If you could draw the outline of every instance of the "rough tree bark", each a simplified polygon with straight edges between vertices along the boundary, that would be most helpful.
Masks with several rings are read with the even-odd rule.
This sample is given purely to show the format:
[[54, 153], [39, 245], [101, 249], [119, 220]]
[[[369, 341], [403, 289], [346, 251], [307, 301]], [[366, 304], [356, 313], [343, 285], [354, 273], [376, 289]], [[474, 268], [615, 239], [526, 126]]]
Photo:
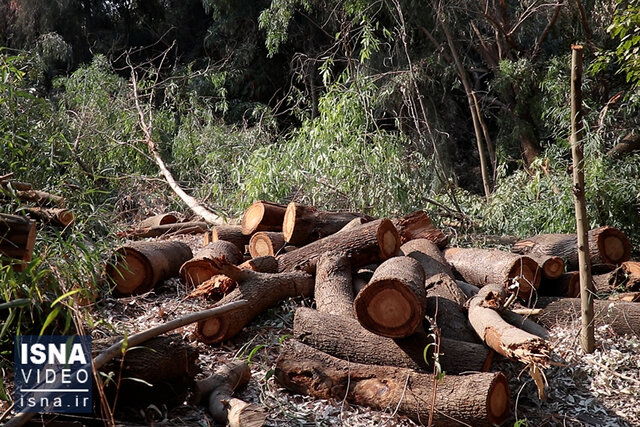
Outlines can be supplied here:
[[10, 260], [3, 260], [1, 264], [10, 264], [15, 271], [23, 271], [26, 267], [26, 263], [31, 261], [36, 238], [36, 222], [27, 218], [15, 215], [3, 214], [0, 213], [0, 255], [10, 258]]
[[[610, 271], [623, 262], [628, 261], [630, 257], [630, 243], [628, 237], [618, 229], [606, 226], [588, 231], [588, 245], [591, 264], [594, 271]], [[512, 248], [512, 252], [521, 254], [546, 255], [558, 256], [565, 259], [567, 271], [574, 271], [578, 269], [577, 234], [542, 234], [515, 242]]]
[[214, 265], [221, 273], [238, 283], [236, 288], [215, 305], [219, 306], [239, 300], [246, 300], [250, 303], [243, 308], [219, 317], [212, 318], [199, 322], [196, 328], [195, 334], [198, 340], [207, 343], [217, 343], [235, 336], [247, 324], [253, 319], [267, 309], [274, 306], [285, 298], [300, 296], [308, 297], [313, 294], [314, 282], [313, 276], [307, 273], [298, 271], [273, 274], [267, 273], [260, 273], [241, 269], [221, 259], [213, 259]]
[[481, 373], [462, 376], [445, 375], [438, 383], [435, 391], [433, 375], [403, 368], [357, 364], [341, 360], [290, 339], [282, 348], [276, 363], [275, 374], [278, 381], [291, 391], [320, 398], [340, 401], [346, 398], [347, 402], [384, 410], [396, 410], [419, 423], [426, 423], [429, 418], [433, 394], [436, 393], [433, 423], [439, 426], [459, 426], [463, 424], [477, 426], [500, 425], [509, 416], [509, 390], [507, 381], [502, 373]]
[[[594, 327], [600, 327], [607, 324], [608, 330], [620, 335], [628, 334], [637, 336], [640, 335], [640, 304], [634, 302], [603, 300], [594, 300]], [[558, 325], [563, 326], [569, 325], [580, 317], [581, 309], [581, 302], [579, 298], [570, 298], [542, 297], [537, 300], [536, 307], [543, 309], [541, 314], [535, 319], [547, 328], [551, 328]]]
[[406, 337], [415, 332], [422, 324], [426, 309], [426, 293], [424, 285], [424, 272], [419, 262], [412, 258], [404, 256], [387, 259], [377, 268], [368, 284], [359, 292], [354, 302], [354, 308], [357, 319], [364, 328], [379, 335], [394, 338]]
[[354, 296], [353, 292], [351, 268], [349, 260], [343, 253], [335, 252], [329, 252], [321, 256], [317, 265], [314, 294], [317, 310], [321, 312], [353, 318], [355, 318], [353, 304]]
[[213, 261], [218, 258], [223, 258], [233, 264], [240, 264], [243, 260], [243, 255], [233, 243], [225, 241], [216, 241], [202, 248], [195, 256], [184, 263], [180, 268], [179, 272], [182, 282], [190, 288], [194, 288], [216, 275], [220, 273], [215, 267]]
[[267, 201], [256, 201], [244, 212], [241, 223], [242, 231], [245, 235], [250, 235], [258, 231], [274, 231], [281, 232], [286, 209], [285, 205]]
[[389, 219], [379, 219], [354, 228], [347, 233], [336, 233], [311, 243], [298, 249], [279, 256], [278, 259], [280, 271], [302, 270], [311, 273], [315, 273], [317, 262], [321, 255], [328, 251], [344, 252], [349, 259], [353, 268], [381, 261], [396, 255], [400, 245], [400, 240], [397, 230]]
[[[354, 319], [320, 312], [309, 308], [301, 307], [296, 310], [294, 318], [293, 337], [301, 342], [338, 358], [357, 363], [395, 366], [433, 372], [434, 352], [434, 337], [422, 331], [413, 334], [407, 338], [395, 339], [380, 336], [366, 330]], [[485, 345], [445, 338], [441, 338], [438, 359], [442, 370], [449, 374], [458, 374], [464, 372], [481, 371], [489, 355], [489, 350]]]
[[284, 239], [290, 244], [300, 246], [338, 232], [347, 224], [354, 219], [360, 217], [366, 220], [372, 220], [373, 218], [364, 214], [348, 212], [336, 212], [320, 210], [314, 207], [302, 205], [295, 202], [290, 202], [287, 207], [282, 226]]
[[400, 248], [400, 254], [411, 257], [420, 262], [424, 270], [426, 279], [434, 275], [442, 273], [454, 278], [451, 267], [436, 244], [429, 239], [418, 238], [404, 243]]
[[459, 277], [466, 282], [480, 287], [490, 284], [496, 283], [500, 284], [508, 290], [517, 282], [518, 286], [517, 291], [518, 297], [526, 301], [539, 286], [541, 275], [538, 264], [531, 258], [497, 250], [470, 248], [449, 248], [444, 251], [444, 256]]
[[441, 249], [447, 245], [448, 241], [448, 237], [439, 229], [433, 225], [429, 216], [423, 211], [417, 211], [403, 217], [393, 219], [392, 221], [400, 236], [401, 240], [401, 245], [411, 240], [420, 239], [426, 239], [432, 241]]
[[233, 427], [258, 427], [264, 425], [266, 419], [266, 415], [261, 407], [232, 397], [235, 391], [244, 388], [249, 382], [251, 375], [251, 371], [246, 361], [235, 360], [218, 367], [212, 375], [195, 383], [193, 401], [200, 404], [205, 398], [208, 402], [208, 409], [216, 423]]
[[177, 275], [181, 265], [193, 256], [190, 247], [181, 241], [140, 241], [130, 243], [115, 250], [106, 266], [106, 277], [110, 284], [114, 286], [113, 293], [117, 296], [124, 296], [140, 294], [150, 291], [156, 284], [163, 280]]

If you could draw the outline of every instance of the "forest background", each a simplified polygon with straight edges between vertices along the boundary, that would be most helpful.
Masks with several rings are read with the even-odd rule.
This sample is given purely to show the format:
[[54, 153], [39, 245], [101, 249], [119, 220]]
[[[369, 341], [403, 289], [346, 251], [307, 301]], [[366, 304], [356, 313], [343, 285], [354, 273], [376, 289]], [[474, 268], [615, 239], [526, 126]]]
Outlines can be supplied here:
[[[454, 234], [466, 232], [518, 235], [575, 231], [571, 177], [569, 87], [571, 44], [583, 44], [585, 57], [584, 100], [586, 199], [591, 226], [612, 225], [628, 233], [635, 248], [640, 247], [640, 32], [640, 3], [636, 0], [565, 0], [341, 1], [275, 0], [271, 1], [157, 0], [0, 0], [0, 172], [64, 197], [78, 218], [73, 226], [61, 231], [39, 230], [35, 259], [19, 274], [7, 266], [0, 268], [0, 292], [8, 306], [0, 335], [0, 369], [10, 369], [14, 333], [67, 333], [84, 324], [78, 302], [94, 301], [105, 291], [99, 280], [104, 259], [117, 240], [116, 233], [137, 220], [161, 210], [186, 210], [163, 180], [145, 142], [146, 125], [161, 156], [182, 187], [221, 217], [236, 218], [253, 200], [294, 201], [329, 209], [343, 209], [375, 215], [398, 215], [425, 208], [440, 227]], [[1, 212], [20, 213], [24, 209], [18, 200], [2, 203]], [[9, 399], [0, 386], [0, 399]]]

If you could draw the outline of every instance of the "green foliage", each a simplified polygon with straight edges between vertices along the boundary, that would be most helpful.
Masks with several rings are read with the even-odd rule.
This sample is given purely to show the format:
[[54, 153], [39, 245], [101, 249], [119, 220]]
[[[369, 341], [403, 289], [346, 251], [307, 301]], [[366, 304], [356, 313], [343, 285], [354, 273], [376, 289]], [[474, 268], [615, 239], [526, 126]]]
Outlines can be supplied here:
[[640, 89], [640, 2], [637, 0], [618, 0], [615, 14], [612, 23], [607, 29], [612, 38], [616, 39], [620, 42], [615, 50], [615, 54], [620, 66], [620, 71], [625, 74], [626, 80], [635, 89]]

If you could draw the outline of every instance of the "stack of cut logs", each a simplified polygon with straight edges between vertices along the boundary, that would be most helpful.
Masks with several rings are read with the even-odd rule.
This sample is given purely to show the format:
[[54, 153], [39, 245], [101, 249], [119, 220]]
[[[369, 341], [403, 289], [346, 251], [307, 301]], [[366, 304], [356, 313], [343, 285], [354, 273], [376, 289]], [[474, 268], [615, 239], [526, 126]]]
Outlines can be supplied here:
[[[324, 211], [293, 202], [288, 205], [259, 201], [247, 208], [240, 225], [217, 225], [204, 237], [205, 247], [193, 257], [188, 246], [178, 241], [135, 242], [119, 248], [106, 269], [119, 296], [146, 292], [164, 278], [179, 275], [193, 296], [217, 301], [214, 307], [241, 300], [250, 302], [244, 308], [198, 322], [195, 333], [198, 340], [212, 345], [232, 338], [261, 313], [290, 297], [314, 297], [316, 309], [298, 308], [294, 315], [293, 338], [284, 343], [274, 371], [278, 381], [290, 390], [320, 398], [342, 400], [379, 409], [392, 409], [426, 425], [430, 417], [435, 425], [500, 425], [510, 413], [510, 394], [507, 380], [501, 372], [489, 372], [494, 353], [527, 365], [544, 399], [544, 381], [540, 370], [549, 365], [551, 349], [545, 327], [579, 317], [576, 235], [540, 235], [514, 243], [512, 252], [488, 249], [446, 248], [448, 239], [422, 211], [394, 219], [376, 219], [362, 214]], [[630, 262], [630, 244], [625, 234], [611, 227], [602, 227], [589, 232], [589, 249], [594, 271], [598, 296], [617, 295], [620, 301], [596, 301], [596, 323], [607, 323], [618, 333], [640, 333], [640, 310], [634, 302], [640, 289], [640, 263]]]
[[31, 261], [36, 238], [36, 220], [49, 225], [66, 227], [74, 221], [73, 213], [69, 210], [64, 208], [64, 201], [62, 197], [34, 189], [32, 184], [9, 179], [11, 174], [0, 177], [0, 200], [4, 201], [17, 200], [20, 204], [27, 203], [32, 206], [21, 206], [20, 210], [24, 212], [27, 216], [0, 214], [0, 256], [2, 265], [10, 264], [15, 271], [25, 270], [27, 262]]

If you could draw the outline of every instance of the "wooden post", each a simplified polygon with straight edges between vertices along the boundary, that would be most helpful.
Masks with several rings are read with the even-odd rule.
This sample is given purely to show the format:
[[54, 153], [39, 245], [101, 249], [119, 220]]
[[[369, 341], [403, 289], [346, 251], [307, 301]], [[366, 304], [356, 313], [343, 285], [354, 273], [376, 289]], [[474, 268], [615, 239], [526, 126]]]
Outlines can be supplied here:
[[572, 45], [571, 78], [571, 137], [573, 172], [573, 188], [576, 222], [576, 228], [578, 248], [578, 257], [580, 280], [581, 310], [582, 323], [581, 334], [581, 344], [584, 351], [591, 354], [595, 349], [594, 327], [593, 322], [594, 317], [593, 298], [594, 293], [591, 274], [591, 264], [588, 249], [588, 233], [589, 227], [586, 209], [583, 161], [584, 157], [582, 139], [583, 130], [582, 125], [582, 93], [581, 84], [583, 67], [582, 63], [583, 47], [579, 45]]

